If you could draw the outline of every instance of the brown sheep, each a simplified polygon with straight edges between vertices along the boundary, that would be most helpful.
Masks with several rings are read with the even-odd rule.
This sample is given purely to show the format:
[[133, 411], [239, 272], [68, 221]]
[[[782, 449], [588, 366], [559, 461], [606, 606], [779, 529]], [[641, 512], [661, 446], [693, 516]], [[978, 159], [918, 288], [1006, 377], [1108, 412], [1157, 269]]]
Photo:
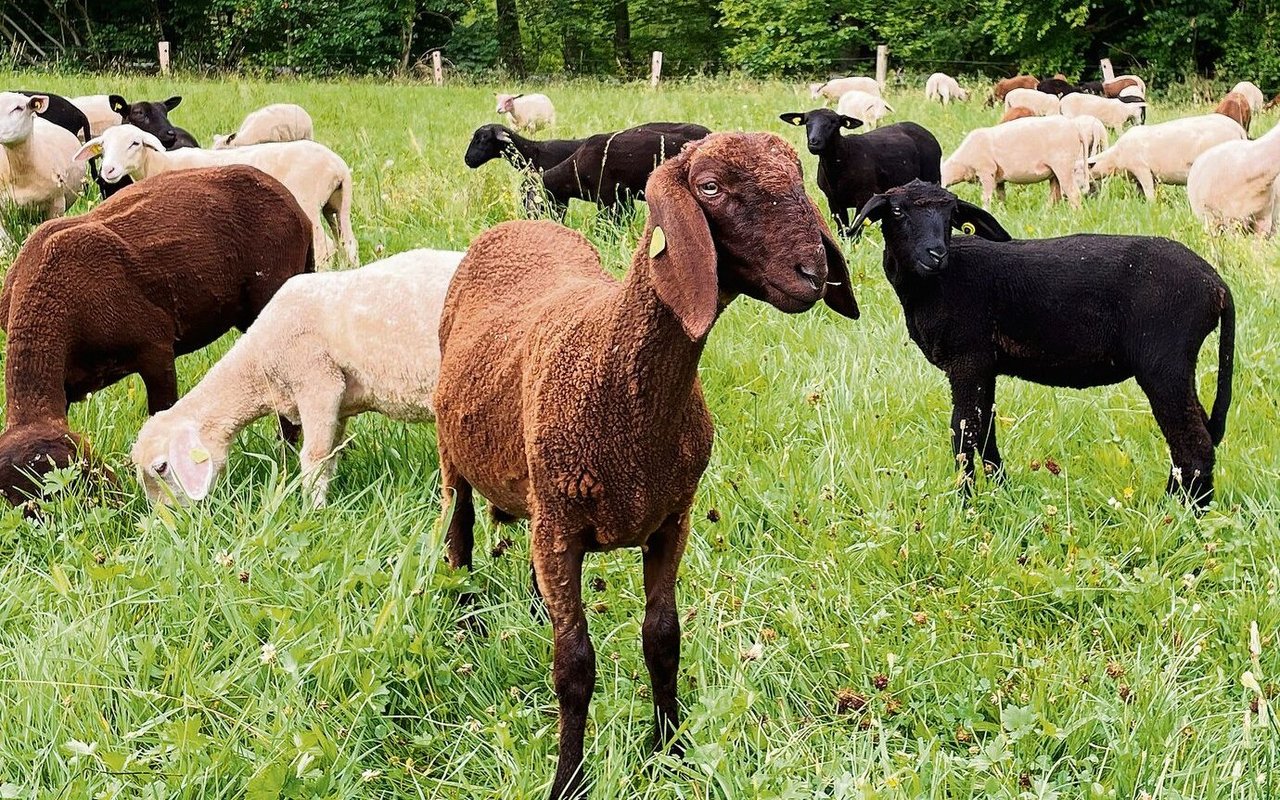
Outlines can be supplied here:
[[1241, 93], [1234, 91], [1227, 93], [1215, 109], [1215, 113], [1229, 117], [1241, 125], [1247, 133], [1251, 124], [1252, 114], [1248, 99]]
[[1269, 101], [1263, 105], [1262, 110], [1266, 111], [1276, 107], [1280, 105], [1280, 93], [1278, 93]]
[[650, 219], [625, 281], [603, 272], [598, 254], [582, 235], [549, 221], [519, 221], [500, 224], [473, 241], [447, 294], [440, 330], [441, 368], [435, 399], [443, 497], [451, 510], [446, 537], [450, 565], [471, 568], [473, 544], [473, 486], [505, 516], [531, 518], [531, 550], [535, 576], [553, 625], [553, 680], [560, 706], [559, 759], [550, 797], [573, 797], [585, 790], [582, 769], [584, 730], [595, 677], [595, 658], [580, 594], [584, 554], [626, 547], [642, 548], [646, 604], [642, 644], [652, 683], [658, 746], [678, 729], [677, 682], [680, 636], [673, 584], [690, 529], [690, 507], [711, 451], [713, 428], [696, 373], [709, 330], [726, 304], [743, 293], [790, 313], [805, 311], [821, 298], [845, 317], [858, 317], [844, 258], [805, 191], [797, 153], [777, 135], [712, 134], [653, 171], [645, 187]]
[[53, 220], [39, 227], [25, 243], [6, 276], [0, 302], [0, 326], [8, 332], [5, 372], [7, 419], [0, 441], [0, 493], [14, 505], [24, 502], [40, 485], [30, 477], [73, 463], [83, 443], [67, 426], [68, 404], [137, 372], [145, 383], [150, 414], [170, 407], [178, 397], [175, 357], [203, 348], [234, 327], [244, 331], [288, 277], [315, 269], [310, 222], [290, 193], [277, 180], [252, 167], [231, 166], [168, 173], [121, 192], [83, 216]]
[[1037, 89], [1040, 81], [1034, 75], [1020, 75], [1012, 78], [1002, 79], [996, 82], [991, 93], [986, 102], [986, 106], [993, 106], [1004, 101], [1006, 95], [1015, 88]]
[[1128, 77], [1122, 77], [1102, 84], [1103, 96], [1110, 98], [1118, 98], [1123, 90], [1131, 86], [1140, 86], [1138, 81]]
[[1015, 106], [1007, 110], [998, 123], [1004, 123], [1019, 119], [1038, 116], [1035, 112], [1028, 108], [1020, 106]]

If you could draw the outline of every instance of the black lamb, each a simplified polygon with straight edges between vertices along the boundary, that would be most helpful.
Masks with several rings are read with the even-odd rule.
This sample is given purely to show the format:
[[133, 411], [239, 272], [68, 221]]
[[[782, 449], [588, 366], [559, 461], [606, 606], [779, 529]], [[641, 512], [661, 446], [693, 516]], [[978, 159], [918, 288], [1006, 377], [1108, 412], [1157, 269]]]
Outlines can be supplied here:
[[[994, 423], [996, 375], [1010, 375], [1046, 385], [1083, 388], [1137, 380], [1170, 447], [1173, 468], [1166, 488], [1203, 507], [1212, 500], [1215, 447], [1223, 439], [1231, 397], [1236, 314], [1230, 289], [1210, 264], [1180, 243], [1160, 237], [1081, 234], [1053, 239], [1014, 241], [991, 215], [936, 186], [917, 181], [872, 197], [853, 224], [856, 230], [866, 219], [881, 222], [884, 236], [883, 268], [904, 309], [909, 334], [929, 361], [947, 374], [953, 395], [952, 447], [971, 484], [978, 456], [993, 475], [1002, 470]], [[1196, 393], [1196, 361], [1205, 338], [1221, 324], [1217, 389], [1211, 415], [1206, 413]], [[978, 235], [951, 238], [951, 228], [972, 225]]]
[[464, 156], [464, 163], [470, 168], [475, 169], [492, 160], [502, 157], [518, 169], [529, 167], [541, 173], [561, 163], [578, 149], [587, 139], [537, 140], [523, 137], [504, 125], [494, 123], [484, 125], [476, 129]]
[[1059, 78], [1052, 78], [1041, 81], [1037, 86], [1037, 90], [1043, 93], [1054, 95], [1060, 98], [1068, 94], [1076, 93], [1080, 93], [1081, 89], [1067, 81]]
[[[595, 203], [604, 208], [617, 211], [627, 198], [643, 200], [645, 185], [654, 169], [667, 159], [679, 154], [687, 143], [700, 140], [710, 134], [710, 129], [697, 124], [657, 122], [641, 125], [613, 133], [602, 133], [591, 136], [566, 159], [543, 173], [543, 190], [556, 215], [563, 215], [571, 198]], [[540, 199], [531, 193], [526, 199], [526, 206], [531, 212], [536, 210]]]
[[793, 125], [806, 127], [808, 150], [818, 156], [817, 184], [827, 199], [832, 213], [842, 234], [850, 234], [849, 209], [858, 210], [875, 194], [917, 179], [939, 184], [942, 155], [938, 140], [925, 128], [913, 122], [896, 123], [858, 136], [841, 136], [841, 128], [854, 129], [862, 125], [860, 120], [822, 108], [803, 113], [794, 112], [781, 114], [779, 119]]

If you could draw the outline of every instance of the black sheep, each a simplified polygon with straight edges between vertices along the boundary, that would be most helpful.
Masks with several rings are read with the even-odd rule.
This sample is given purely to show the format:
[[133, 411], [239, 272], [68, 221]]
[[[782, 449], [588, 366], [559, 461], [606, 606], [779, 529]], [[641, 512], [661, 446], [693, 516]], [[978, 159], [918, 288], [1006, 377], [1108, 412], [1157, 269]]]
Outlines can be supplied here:
[[[1055, 239], [1013, 241], [991, 215], [936, 186], [917, 181], [872, 197], [853, 224], [856, 230], [866, 219], [881, 222], [884, 236], [883, 267], [904, 309], [909, 334], [930, 362], [947, 373], [953, 397], [952, 448], [971, 482], [978, 456], [992, 474], [1002, 469], [994, 425], [996, 375], [1010, 375], [1046, 385], [1079, 388], [1113, 384], [1136, 378], [1170, 447], [1173, 467], [1167, 486], [1169, 493], [1185, 493], [1199, 506], [1212, 501], [1215, 447], [1223, 438], [1231, 395], [1234, 353], [1235, 313], [1231, 291], [1212, 266], [1182, 244], [1159, 237], [1079, 234]], [[1211, 414], [1206, 414], [1196, 394], [1196, 361], [1205, 338], [1221, 323], [1217, 393]], [[972, 224], [978, 235], [951, 239], [951, 228]]]
[[819, 157], [817, 179], [818, 186], [827, 198], [832, 213], [842, 234], [850, 233], [848, 209], [858, 210], [875, 194], [917, 179], [939, 184], [942, 155], [938, 141], [928, 130], [913, 122], [896, 123], [858, 136], [841, 136], [841, 128], [855, 129], [863, 124], [860, 120], [824, 108], [802, 113], [781, 113], [780, 119], [793, 125], [806, 127], [808, 150]]
[[1077, 90], [1082, 93], [1086, 93], [1101, 96], [1105, 96], [1103, 81], [1088, 81], [1082, 83], [1077, 86]]
[[1042, 81], [1037, 85], [1037, 90], [1043, 93], [1054, 95], [1060, 98], [1068, 94], [1081, 92], [1081, 89], [1067, 81], [1057, 78], [1051, 78]]
[[[591, 136], [566, 159], [543, 173], [543, 189], [555, 212], [561, 215], [567, 208], [569, 200], [575, 198], [595, 203], [607, 209], [618, 210], [626, 197], [643, 200], [645, 185], [654, 169], [665, 160], [678, 154], [687, 143], [699, 140], [710, 134], [709, 128], [689, 123], [649, 123], [613, 133], [604, 133]], [[526, 207], [531, 211], [536, 210], [540, 197], [526, 196]]]
[[470, 168], [475, 169], [492, 160], [502, 157], [518, 169], [529, 167], [541, 172], [556, 166], [571, 156], [587, 139], [535, 140], [521, 136], [505, 126], [496, 123], [484, 125], [476, 129], [464, 157], [464, 163]]
[[[189, 132], [172, 124], [167, 113], [181, 103], [182, 96], [174, 96], [162, 101], [141, 101], [130, 103], [121, 95], [109, 95], [110, 108], [122, 117], [123, 124], [130, 124], [157, 137], [168, 151], [187, 147], [196, 148], [200, 146], [198, 142]], [[89, 162], [95, 173], [95, 180], [104, 199], [113, 195], [134, 182], [126, 175], [114, 183], [109, 183], [96, 175], [96, 165], [101, 157], [96, 157]]]

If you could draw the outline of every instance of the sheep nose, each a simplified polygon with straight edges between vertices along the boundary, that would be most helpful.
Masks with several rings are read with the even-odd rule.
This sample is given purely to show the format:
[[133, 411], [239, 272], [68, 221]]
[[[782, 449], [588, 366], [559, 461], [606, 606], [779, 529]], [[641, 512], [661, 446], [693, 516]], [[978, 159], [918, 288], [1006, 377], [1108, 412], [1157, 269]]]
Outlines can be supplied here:
[[926, 253], [931, 257], [934, 266], [941, 265], [942, 262], [947, 253], [946, 249], [940, 248], [927, 248]]
[[815, 261], [815, 265], [799, 263], [796, 266], [797, 271], [809, 282], [812, 288], [816, 291], [820, 290], [826, 280], [826, 274], [825, 263]]

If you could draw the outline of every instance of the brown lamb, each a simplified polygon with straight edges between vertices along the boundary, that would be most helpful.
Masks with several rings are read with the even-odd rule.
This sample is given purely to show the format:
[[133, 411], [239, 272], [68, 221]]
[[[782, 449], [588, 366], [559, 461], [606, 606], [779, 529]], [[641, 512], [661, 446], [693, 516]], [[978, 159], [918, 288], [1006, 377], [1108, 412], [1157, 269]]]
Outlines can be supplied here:
[[1221, 114], [1235, 120], [1247, 133], [1250, 127], [1252, 116], [1252, 112], [1247, 98], [1241, 93], [1233, 91], [1227, 93], [1215, 109], [1215, 113]]
[[1022, 106], [1015, 106], [1008, 109], [999, 121], [999, 123], [1004, 123], [1019, 119], [1030, 117], [1037, 117], [1036, 113], [1030, 109]]
[[1111, 81], [1102, 83], [1103, 95], [1109, 98], [1118, 98], [1123, 90], [1132, 86], [1140, 86], [1139, 82], [1131, 78], [1123, 77]]
[[733, 298], [744, 293], [790, 313], [803, 312], [821, 299], [844, 316], [858, 316], [844, 258], [804, 188], [798, 155], [777, 135], [712, 134], [655, 170], [645, 186], [650, 218], [625, 281], [603, 272], [598, 254], [582, 235], [550, 221], [520, 221], [501, 224], [476, 239], [458, 269], [445, 302], [440, 331], [441, 371], [435, 399], [443, 494], [452, 510], [446, 536], [450, 565], [471, 568], [474, 524], [473, 486], [505, 515], [531, 518], [531, 551], [536, 581], [552, 620], [554, 649], [553, 682], [560, 704], [559, 759], [550, 797], [575, 796], [586, 790], [582, 770], [584, 729], [595, 677], [595, 659], [580, 591], [584, 554], [630, 546], [642, 548], [646, 606], [642, 630], [644, 655], [652, 683], [658, 747], [679, 727], [676, 693], [680, 634], [674, 592], [677, 569], [690, 530], [690, 506], [711, 452], [713, 428], [697, 377], [697, 364], [715, 319]]
[[986, 102], [986, 106], [993, 106], [1003, 102], [1009, 92], [1016, 88], [1036, 89], [1040, 83], [1039, 79], [1032, 75], [1020, 75], [1012, 78], [1002, 79], [996, 82]]
[[274, 178], [250, 166], [230, 166], [168, 173], [121, 192], [83, 216], [53, 220], [39, 227], [25, 243], [6, 276], [0, 302], [0, 325], [8, 332], [5, 357], [6, 421], [0, 440], [0, 494], [16, 506], [38, 491], [38, 477], [53, 467], [66, 467], [87, 451], [67, 423], [68, 404], [137, 372], [145, 383], [149, 414], [168, 408], [178, 399], [175, 357], [203, 348], [234, 327], [245, 330], [288, 277], [313, 270], [311, 224], [289, 191]]

